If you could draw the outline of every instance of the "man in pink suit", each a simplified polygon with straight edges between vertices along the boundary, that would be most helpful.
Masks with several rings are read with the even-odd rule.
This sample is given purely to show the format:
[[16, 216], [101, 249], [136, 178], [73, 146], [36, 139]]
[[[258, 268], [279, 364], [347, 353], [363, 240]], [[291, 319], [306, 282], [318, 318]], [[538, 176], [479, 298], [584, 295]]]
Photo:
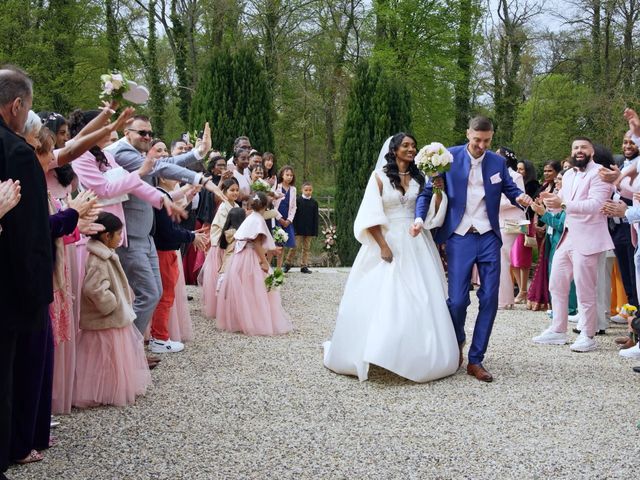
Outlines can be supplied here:
[[541, 194], [546, 207], [553, 209], [563, 209], [566, 213], [564, 233], [553, 259], [549, 284], [553, 303], [553, 321], [549, 328], [533, 339], [534, 343], [556, 345], [567, 344], [568, 298], [571, 280], [575, 282], [580, 311], [584, 318], [584, 327], [576, 341], [570, 347], [572, 351], [585, 352], [595, 350], [597, 345], [593, 338], [597, 327], [597, 274], [599, 254], [614, 247], [608, 228], [607, 219], [600, 211], [605, 202], [611, 197], [612, 187], [600, 178], [599, 166], [592, 161], [594, 151], [591, 139], [580, 137], [573, 140], [572, 153], [576, 168], [567, 172], [563, 178], [563, 185], [558, 195], [548, 192]]

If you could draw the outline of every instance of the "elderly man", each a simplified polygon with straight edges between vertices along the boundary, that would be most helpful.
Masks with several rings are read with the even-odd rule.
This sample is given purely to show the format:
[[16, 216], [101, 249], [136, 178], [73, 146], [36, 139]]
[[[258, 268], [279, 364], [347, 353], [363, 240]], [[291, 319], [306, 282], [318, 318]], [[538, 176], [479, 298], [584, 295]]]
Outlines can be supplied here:
[[[12, 433], [12, 417], [19, 413], [13, 409], [25, 409], [31, 406], [14, 403], [16, 382], [21, 379], [14, 378], [14, 370], [20, 366], [15, 364], [17, 353], [23, 342], [32, 341], [45, 356], [48, 327], [48, 308], [53, 299], [53, 263], [46, 184], [44, 173], [32, 149], [20, 135], [23, 130], [32, 102], [32, 82], [26, 73], [14, 67], [0, 67], [0, 183], [10, 179], [21, 182], [21, 201], [0, 220], [0, 263], [2, 270], [0, 277], [0, 299], [2, 334], [0, 338], [0, 472], [6, 471], [10, 460], [9, 446]], [[33, 365], [40, 365], [39, 359], [33, 358]], [[4, 473], [0, 473], [0, 479], [5, 478]]]
[[[118, 249], [118, 254], [130, 284], [135, 293], [134, 308], [137, 317], [135, 323], [140, 332], [145, 332], [162, 294], [162, 287], [157, 254], [152, 235], [154, 224], [153, 206], [132, 195], [123, 205], [127, 230], [127, 243]], [[211, 146], [209, 125], [207, 124], [204, 131], [203, 141], [190, 152], [178, 156], [158, 159], [151, 173], [141, 178], [153, 185], [153, 177], [165, 178], [195, 185], [200, 185], [215, 193], [220, 191], [209, 178], [186, 168], [196, 164], [206, 155]], [[125, 127], [125, 137], [107, 148], [114, 156], [117, 163], [131, 173], [139, 169], [149, 149], [153, 134], [149, 117], [138, 115]], [[169, 340], [161, 343], [164, 352], [174, 352], [183, 349], [180, 343]], [[157, 359], [150, 359], [150, 364], [156, 363]], [[185, 216], [182, 210], [180, 215]]]

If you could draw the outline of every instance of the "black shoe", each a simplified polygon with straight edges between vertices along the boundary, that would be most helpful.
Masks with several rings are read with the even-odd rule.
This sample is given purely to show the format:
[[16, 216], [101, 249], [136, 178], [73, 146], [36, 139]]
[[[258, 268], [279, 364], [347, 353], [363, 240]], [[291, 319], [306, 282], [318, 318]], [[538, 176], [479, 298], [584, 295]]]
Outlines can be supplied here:
[[[594, 334], [597, 335], [606, 335], [606, 330], [602, 329], [603, 330], [599, 330]], [[573, 328], [573, 332], [577, 334], [580, 334], [581, 332], [582, 331], [576, 328]]]
[[300, 271], [301, 273], [310, 274], [313, 272], [307, 267], [305, 266], [300, 269]]
[[285, 263], [282, 268], [282, 269], [284, 273], [288, 273], [291, 267], [291, 266]]
[[640, 373], [640, 366], [635, 366], [637, 367], [632, 367], [632, 370], [637, 373]]
[[192, 301], [194, 297], [190, 295], [187, 295], [187, 299], [188, 301]]

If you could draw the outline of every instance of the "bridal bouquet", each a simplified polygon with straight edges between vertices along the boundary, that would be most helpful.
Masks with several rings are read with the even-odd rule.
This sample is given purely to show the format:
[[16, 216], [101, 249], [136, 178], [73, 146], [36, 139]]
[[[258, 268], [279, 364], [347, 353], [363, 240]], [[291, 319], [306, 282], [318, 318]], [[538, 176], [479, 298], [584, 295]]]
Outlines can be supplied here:
[[100, 95], [100, 99], [107, 101], [116, 101], [121, 102], [125, 93], [129, 90], [129, 83], [122, 73], [118, 72], [112, 72], [114, 73], [101, 75], [102, 87], [102, 91]]
[[276, 227], [273, 232], [273, 238], [276, 244], [281, 246], [285, 244], [289, 240], [289, 236], [285, 230], [280, 227]]
[[273, 272], [265, 278], [265, 285], [268, 292], [273, 288], [280, 287], [284, 282], [285, 276], [283, 270], [277, 267]]
[[[450, 168], [453, 161], [453, 155], [447, 150], [445, 146], [437, 142], [433, 142], [428, 145], [424, 146], [418, 153], [415, 158], [415, 162], [418, 167], [425, 175], [430, 177], [447, 172]], [[434, 186], [432, 190], [436, 193], [441, 193], [440, 189]]]
[[271, 188], [269, 184], [264, 181], [260, 179], [257, 180], [251, 184], [251, 191], [255, 192], [259, 192], [260, 191], [265, 193], [266, 194], [271, 192]]

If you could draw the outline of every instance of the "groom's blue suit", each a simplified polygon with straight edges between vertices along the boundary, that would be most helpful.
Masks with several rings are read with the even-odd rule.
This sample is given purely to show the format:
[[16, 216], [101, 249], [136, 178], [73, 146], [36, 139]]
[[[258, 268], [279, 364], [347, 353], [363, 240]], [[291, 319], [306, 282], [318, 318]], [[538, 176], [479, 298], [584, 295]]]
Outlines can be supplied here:
[[[466, 338], [464, 328], [467, 310], [470, 303], [469, 289], [473, 265], [477, 264], [481, 285], [477, 293], [479, 300], [479, 311], [469, 352], [469, 364], [480, 364], [484, 358], [497, 310], [500, 273], [500, 249], [502, 244], [499, 222], [499, 209], [502, 193], [516, 206], [516, 198], [523, 193], [514, 183], [503, 158], [495, 153], [487, 151], [481, 164], [487, 215], [492, 229], [483, 234], [471, 233], [460, 235], [455, 233], [462, 220], [467, 204], [467, 192], [471, 162], [466, 145], [449, 148], [454, 158], [450, 171], [444, 174], [448, 204], [447, 212], [443, 226], [439, 229], [435, 237], [436, 242], [441, 243], [446, 242], [446, 247], [448, 262], [448, 298], [447, 302], [457, 336], [458, 343], [462, 344]], [[428, 182], [418, 197], [416, 205], [416, 216], [425, 220], [433, 194], [432, 182]]]

